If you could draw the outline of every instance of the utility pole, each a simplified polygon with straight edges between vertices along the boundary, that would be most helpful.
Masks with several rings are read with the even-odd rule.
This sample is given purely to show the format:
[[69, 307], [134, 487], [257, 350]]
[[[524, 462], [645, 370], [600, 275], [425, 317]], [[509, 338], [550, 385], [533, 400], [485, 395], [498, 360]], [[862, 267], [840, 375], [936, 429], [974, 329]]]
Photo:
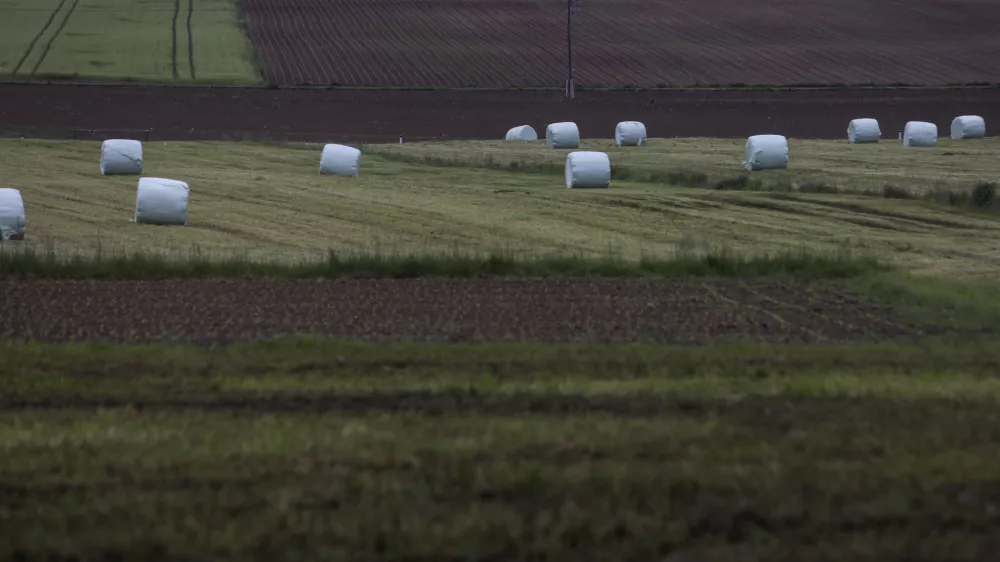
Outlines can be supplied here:
[[571, 23], [572, 19], [572, 15], [579, 13], [582, 0], [566, 0], [567, 8], [567, 66], [566, 97], [573, 100], [575, 96], [573, 75], [572, 54]]

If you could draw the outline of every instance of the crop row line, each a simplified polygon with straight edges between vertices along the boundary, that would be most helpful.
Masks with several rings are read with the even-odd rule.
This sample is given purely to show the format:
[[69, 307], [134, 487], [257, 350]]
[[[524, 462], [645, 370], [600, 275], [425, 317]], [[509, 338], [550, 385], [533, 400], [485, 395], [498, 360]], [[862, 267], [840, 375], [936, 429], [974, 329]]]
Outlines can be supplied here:
[[[877, 6], [878, 17], [807, 3], [772, 8], [731, 6], [721, 15], [699, 0], [621, 0], [613, 10], [602, 4], [589, 5], [572, 20], [577, 80], [580, 84], [691, 85], [700, 83], [723, 84], [851, 83], [960, 81], [997, 72], [986, 51], [972, 59], [949, 42], [950, 37], [969, 33], [961, 25], [974, 17], [988, 23], [991, 14], [975, 14], [966, 9], [957, 14], [929, 7], [895, 16], [891, 7]], [[508, 87], [560, 84], [563, 79], [565, 10], [556, 3], [526, 1], [503, 5], [486, 5], [468, 0], [387, 0], [373, 3], [353, 0], [247, 0], [249, 34], [259, 48], [269, 80], [279, 84], [325, 84], [385, 86]], [[897, 29], [920, 29], [934, 25], [933, 38], [917, 41]], [[875, 38], [887, 47], [873, 49]]]

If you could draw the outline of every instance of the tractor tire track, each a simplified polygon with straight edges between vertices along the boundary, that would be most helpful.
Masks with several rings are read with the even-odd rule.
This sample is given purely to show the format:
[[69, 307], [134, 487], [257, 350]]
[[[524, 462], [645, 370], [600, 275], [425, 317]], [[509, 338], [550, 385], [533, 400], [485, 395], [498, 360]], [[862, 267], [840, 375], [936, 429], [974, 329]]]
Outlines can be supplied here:
[[179, 80], [179, 75], [177, 65], [177, 21], [179, 16], [180, 6], [180, 0], [174, 0], [174, 12], [172, 22], [172, 52], [171, 57], [172, 75], [174, 80]]
[[49, 39], [41, 56], [33, 68], [31, 74], [32, 75], [36, 74], [38, 69], [47, 56], [54, 41], [62, 32], [80, 0], [74, 0], [73, 4], [70, 8], [62, 22], [53, 35]]
[[60, 4], [53, 11], [43, 27], [36, 35], [31, 42], [12, 72], [12, 76], [16, 75], [34, 48], [37, 42], [44, 34], [52, 24], [56, 16], [62, 9], [66, 2], [66, 0], [61, 0]]
[[189, 0], [188, 8], [188, 12], [186, 20], [186, 27], [188, 39], [188, 58], [191, 80], [196, 80], [196, 75], [193, 46], [192, 24], [192, 20], [194, 9], [194, 0]]

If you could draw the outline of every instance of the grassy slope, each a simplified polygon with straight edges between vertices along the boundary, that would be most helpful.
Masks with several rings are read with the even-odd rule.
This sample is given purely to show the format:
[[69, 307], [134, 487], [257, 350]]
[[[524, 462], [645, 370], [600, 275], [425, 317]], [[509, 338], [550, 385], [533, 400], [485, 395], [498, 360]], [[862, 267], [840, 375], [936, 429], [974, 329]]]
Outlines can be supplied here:
[[998, 349], [994, 345], [828, 348], [723, 346], [709, 349], [596, 346], [380, 346], [292, 341], [212, 350], [194, 348], [8, 345], [3, 348], [0, 477], [0, 558], [74, 555], [77, 560], [118, 559], [358, 560], [579, 559], [650, 560], [687, 555], [699, 560], [985, 560], [997, 520], [998, 484]]
[[[194, 12], [190, 14], [191, 28], [189, 36], [187, 21], [192, 4], [186, 0], [179, 1], [174, 30], [175, 2], [145, 3], [135, 0], [67, 0], [57, 12], [50, 26], [45, 25], [53, 11], [61, 5], [57, 1], [7, 0], [0, 3], [0, 74], [12, 73], [18, 60], [25, 56], [25, 61], [15, 77], [68, 77], [94, 79], [160, 81], [200, 81], [249, 83], [259, 81], [252, 63], [249, 43], [238, 23], [235, 0], [200, 0], [194, 3]], [[189, 45], [193, 45], [194, 74], [192, 69]], [[32, 47], [31, 42], [37, 33], [39, 38]]]
[[[0, 183], [20, 188], [26, 200], [29, 244], [54, 246], [58, 252], [92, 252], [99, 246], [106, 252], [143, 250], [188, 255], [194, 246], [206, 256], [239, 254], [254, 258], [287, 259], [324, 256], [327, 249], [479, 253], [501, 249], [512, 255], [563, 252], [592, 255], [672, 257], [676, 252], [695, 253], [722, 247], [744, 254], [804, 249], [824, 253], [845, 250], [893, 262], [914, 271], [963, 276], [994, 276], [997, 270], [995, 238], [1000, 225], [997, 215], [920, 202], [835, 194], [729, 192], [670, 186], [658, 183], [615, 181], [609, 190], [573, 191], [565, 189], [560, 175], [398, 162], [391, 156], [365, 155], [360, 179], [318, 176], [318, 147], [305, 150], [240, 143], [146, 143], [144, 174], [186, 180], [193, 188], [189, 228], [140, 227], [129, 222], [134, 209], [135, 177], [101, 177], [97, 170], [99, 143], [0, 139], [5, 165]], [[841, 169], [819, 168], [755, 176], [769, 179], [829, 178], [845, 185], [911, 177], [915, 186], [945, 180], [958, 187], [977, 179], [995, 177], [996, 163], [981, 154], [996, 145], [992, 140], [951, 149], [956, 156], [942, 156], [940, 151], [908, 151], [893, 145], [870, 147], [871, 160], [844, 157], [844, 150], [856, 155], [858, 148], [830, 142], [793, 144], [793, 162], [824, 159], [822, 152], [841, 156]], [[653, 141], [647, 150], [611, 151], [614, 162], [651, 171], [690, 170], [736, 178], [741, 150], [735, 141]], [[468, 152], [474, 159], [512, 149], [475, 145]], [[527, 158], [527, 150], [553, 161], [565, 157], [537, 147], [516, 149]], [[888, 164], [897, 158], [908, 163], [893, 173]], [[403, 147], [407, 150], [428, 151], [427, 146]]]

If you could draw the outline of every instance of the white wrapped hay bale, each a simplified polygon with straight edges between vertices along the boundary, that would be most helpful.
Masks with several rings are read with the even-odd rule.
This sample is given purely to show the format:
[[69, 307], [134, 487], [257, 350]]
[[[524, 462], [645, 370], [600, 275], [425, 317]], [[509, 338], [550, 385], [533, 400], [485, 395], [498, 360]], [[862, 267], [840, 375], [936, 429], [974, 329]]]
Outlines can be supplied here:
[[13, 188], [0, 188], [0, 240], [24, 240], [26, 229], [25, 211], [22, 197], [20, 191]]
[[352, 147], [336, 144], [326, 144], [322, 152], [320, 167], [320, 175], [358, 176], [361, 156], [361, 151]]
[[875, 143], [879, 142], [881, 134], [879, 123], [876, 119], [868, 118], [859, 118], [851, 121], [847, 130], [848, 139], [851, 144], [860, 143]]
[[903, 144], [907, 147], [934, 147], [937, 145], [938, 131], [936, 124], [925, 122], [911, 121], [906, 124], [903, 134]]
[[507, 141], [535, 141], [539, 139], [537, 133], [530, 125], [523, 125], [510, 129], [507, 133], [505, 139]]
[[136, 140], [116, 139], [110, 139], [102, 142], [100, 169], [102, 175], [141, 175], [143, 166], [143, 154], [142, 143]]
[[546, 131], [546, 141], [549, 148], [560, 149], [569, 149], [578, 148], [580, 143], [580, 135], [579, 130], [576, 124], [572, 122], [561, 122], [548, 125]]
[[957, 117], [952, 121], [951, 128], [951, 138], [955, 140], [962, 140], [974, 138], [984, 138], [986, 135], [986, 124], [984, 118], [977, 116], [966, 115]]
[[567, 157], [565, 171], [567, 188], [606, 188], [610, 185], [611, 173], [611, 165], [609, 157], [605, 153], [581, 151], [570, 153]]
[[644, 146], [646, 138], [646, 128], [643, 123], [635, 121], [626, 121], [618, 123], [616, 127], [615, 137], [617, 146]]
[[787, 138], [781, 135], [768, 134], [751, 136], [746, 142], [745, 151], [745, 159], [742, 166], [748, 171], [757, 171], [771, 169], [783, 169], [788, 167], [789, 158]]
[[170, 225], [186, 225], [188, 217], [189, 187], [187, 183], [179, 181], [161, 178], [139, 178], [136, 201], [135, 222], [139, 224]]

